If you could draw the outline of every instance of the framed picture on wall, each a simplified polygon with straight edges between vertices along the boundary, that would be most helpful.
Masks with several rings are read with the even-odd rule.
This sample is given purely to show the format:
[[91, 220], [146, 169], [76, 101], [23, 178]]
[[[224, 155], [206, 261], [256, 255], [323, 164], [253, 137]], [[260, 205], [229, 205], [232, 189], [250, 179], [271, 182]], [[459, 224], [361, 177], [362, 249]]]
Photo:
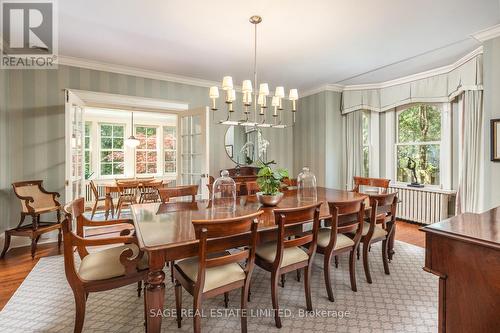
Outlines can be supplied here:
[[500, 162], [500, 119], [492, 119], [491, 122], [491, 161]]
[[226, 152], [229, 157], [232, 158], [233, 158], [233, 145], [225, 145]]

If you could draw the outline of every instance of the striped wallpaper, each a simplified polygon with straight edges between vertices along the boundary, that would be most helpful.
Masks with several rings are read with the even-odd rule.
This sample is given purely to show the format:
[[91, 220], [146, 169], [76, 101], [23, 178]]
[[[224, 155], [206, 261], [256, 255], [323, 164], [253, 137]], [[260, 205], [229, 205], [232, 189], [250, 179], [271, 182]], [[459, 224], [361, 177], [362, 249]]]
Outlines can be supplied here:
[[[19, 203], [11, 190], [11, 182], [32, 179], [43, 179], [47, 188], [62, 193], [61, 202], [64, 202], [65, 158], [65, 145], [64, 98], [63, 89], [67, 88], [181, 101], [189, 104], [190, 109], [208, 104], [208, 88], [114, 73], [60, 65], [58, 70], [0, 70], [0, 208], [0, 231], [17, 224], [19, 217]], [[294, 175], [293, 128], [288, 128], [283, 130], [264, 129], [264, 135], [271, 143], [267, 158], [276, 160], [279, 165], [290, 169]], [[226, 156], [224, 145], [225, 126], [214, 124], [220, 119], [224, 118], [225, 112], [222, 108], [215, 113], [210, 127], [211, 169], [210, 173], [215, 176], [220, 169], [234, 167], [234, 163]], [[235, 105], [236, 115], [241, 118], [240, 105]]]

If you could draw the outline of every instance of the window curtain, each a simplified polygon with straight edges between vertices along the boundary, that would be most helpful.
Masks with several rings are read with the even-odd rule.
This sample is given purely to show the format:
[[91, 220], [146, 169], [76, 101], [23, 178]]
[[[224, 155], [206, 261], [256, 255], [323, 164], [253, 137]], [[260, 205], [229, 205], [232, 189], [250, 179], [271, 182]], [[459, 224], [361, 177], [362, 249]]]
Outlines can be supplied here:
[[351, 189], [353, 184], [353, 176], [361, 176], [361, 170], [363, 161], [363, 157], [362, 116], [363, 110], [359, 110], [347, 114], [343, 116], [343, 135], [345, 151], [343, 162], [343, 172], [345, 188], [347, 189]]
[[480, 190], [480, 175], [482, 168], [483, 130], [483, 91], [465, 91], [462, 96], [463, 107], [461, 109], [461, 126], [460, 131], [461, 137], [458, 186], [456, 205], [456, 210], [457, 214], [468, 212], [478, 213], [479, 208]]

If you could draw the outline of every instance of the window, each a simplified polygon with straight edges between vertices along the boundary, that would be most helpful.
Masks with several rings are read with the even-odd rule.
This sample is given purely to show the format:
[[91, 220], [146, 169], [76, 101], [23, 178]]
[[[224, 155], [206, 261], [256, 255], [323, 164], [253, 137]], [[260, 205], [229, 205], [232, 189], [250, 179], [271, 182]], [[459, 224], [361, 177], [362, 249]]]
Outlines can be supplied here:
[[85, 179], [89, 179], [92, 175], [93, 174], [92, 170], [91, 149], [91, 135], [92, 123], [90, 122], [85, 122], [85, 131], [84, 138], [85, 142], [84, 149], [84, 165]]
[[441, 139], [441, 112], [439, 108], [433, 105], [415, 105], [401, 111], [397, 115], [396, 166], [396, 173], [397, 181], [402, 182], [409, 183], [413, 181], [411, 167], [415, 166], [416, 178], [419, 183], [431, 185], [440, 185], [440, 161]]
[[362, 171], [362, 176], [367, 177], [369, 177], [369, 166], [370, 144], [370, 115], [369, 111], [364, 111], [362, 114], [362, 128], [363, 150], [363, 163], [361, 173]]
[[116, 176], [124, 174], [124, 130], [125, 126], [120, 124], [100, 124], [100, 174], [103, 176]]
[[157, 138], [157, 128], [148, 126], [136, 126], [135, 131], [135, 136], [140, 142], [136, 150], [136, 174], [156, 174], [158, 169], [157, 164], [158, 161], [157, 156], [158, 155], [157, 150], [158, 145]]
[[163, 136], [164, 144], [163, 142], [164, 156], [164, 173], [176, 173], [176, 156], [177, 152], [176, 131], [176, 126], [163, 126]]

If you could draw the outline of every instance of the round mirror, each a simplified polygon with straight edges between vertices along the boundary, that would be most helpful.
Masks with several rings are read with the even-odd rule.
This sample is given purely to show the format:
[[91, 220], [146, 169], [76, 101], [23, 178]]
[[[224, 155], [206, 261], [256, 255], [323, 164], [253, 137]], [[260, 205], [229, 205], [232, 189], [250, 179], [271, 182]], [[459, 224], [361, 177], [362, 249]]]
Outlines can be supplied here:
[[263, 138], [260, 130], [252, 127], [235, 126], [231, 126], [227, 128], [225, 135], [225, 149], [228, 156], [233, 162], [239, 165], [250, 165], [255, 164], [260, 160], [265, 161], [267, 158], [267, 149], [269, 142]]

